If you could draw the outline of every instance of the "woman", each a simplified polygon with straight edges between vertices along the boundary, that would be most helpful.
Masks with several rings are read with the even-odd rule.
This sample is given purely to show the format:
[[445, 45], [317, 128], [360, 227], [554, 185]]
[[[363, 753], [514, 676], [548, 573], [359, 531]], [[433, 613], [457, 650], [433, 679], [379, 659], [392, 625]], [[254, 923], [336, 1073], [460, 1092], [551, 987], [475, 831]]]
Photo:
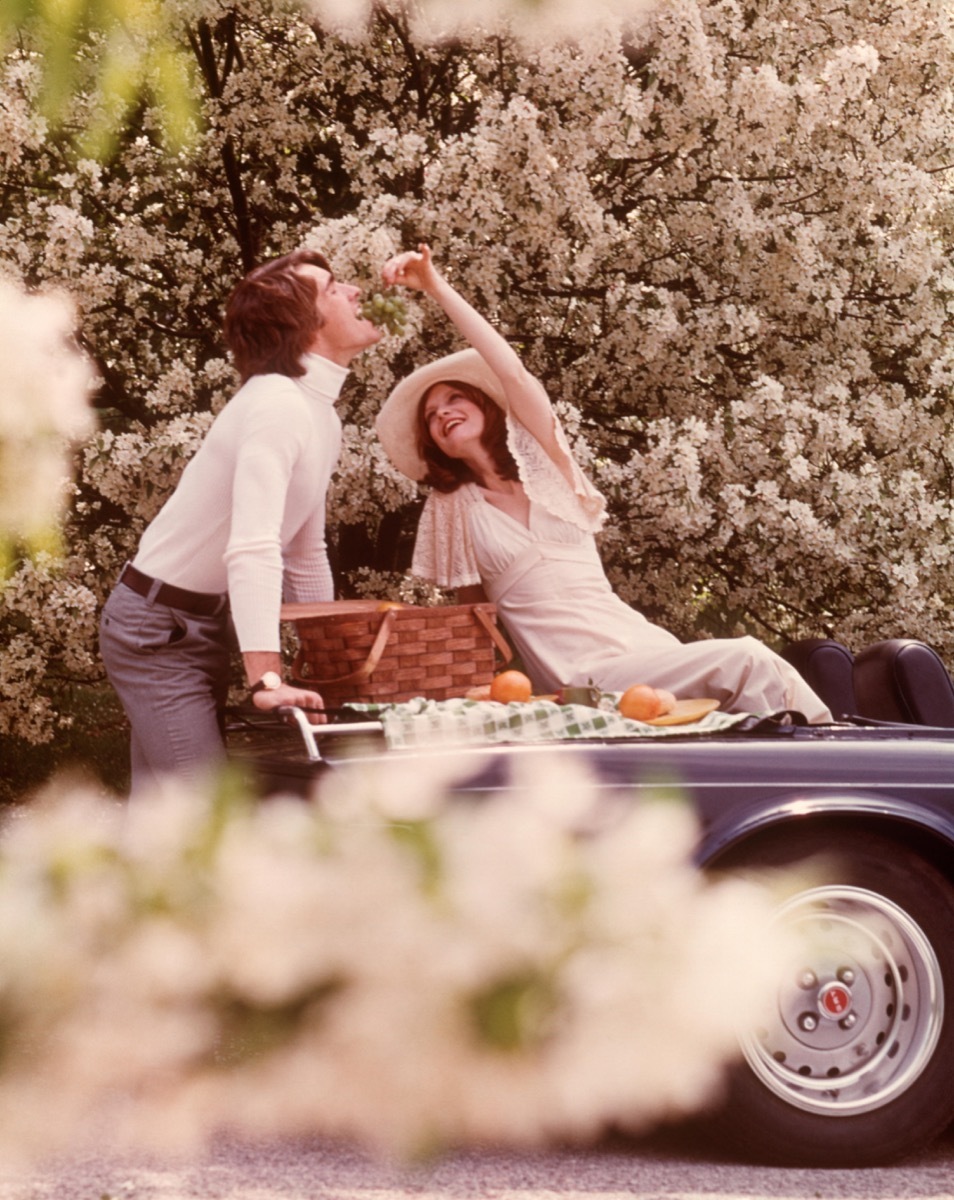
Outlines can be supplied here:
[[412, 479], [432, 486], [419, 525], [412, 570], [444, 587], [456, 587], [461, 603], [487, 598], [493, 601], [538, 692], [551, 692], [562, 686], [595, 684], [603, 690], [621, 691], [638, 682], [672, 691], [678, 698], [713, 697], [725, 711], [763, 712], [794, 708], [815, 724], [833, 720], [830, 712], [794, 668], [752, 636], [684, 644], [615, 596], [600, 563], [594, 536], [604, 520], [605, 503], [575, 462], [542, 384], [527, 371], [511, 346], [439, 273], [426, 244], [390, 259], [382, 271], [385, 283], [417, 289], [437, 302], [471, 347], [420, 368], [396, 386], [377, 418], [378, 437], [395, 466]]

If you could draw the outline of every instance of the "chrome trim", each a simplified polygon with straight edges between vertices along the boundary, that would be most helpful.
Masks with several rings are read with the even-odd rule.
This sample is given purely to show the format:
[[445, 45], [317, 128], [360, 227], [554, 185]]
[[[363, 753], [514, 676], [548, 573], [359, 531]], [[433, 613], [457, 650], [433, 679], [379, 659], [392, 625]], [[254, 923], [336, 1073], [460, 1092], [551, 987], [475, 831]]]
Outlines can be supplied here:
[[303, 741], [309, 763], [319, 763], [324, 761], [318, 745], [318, 739], [332, 735], [354, 736], [380, 734], [381, 724], [375, 721], [348, 723], [330, 723], [319, 725], [312, 725], [304, 711], [296, 706], [281, 706], [276, 710], [279, 715], [288, 717], [294, 720]]

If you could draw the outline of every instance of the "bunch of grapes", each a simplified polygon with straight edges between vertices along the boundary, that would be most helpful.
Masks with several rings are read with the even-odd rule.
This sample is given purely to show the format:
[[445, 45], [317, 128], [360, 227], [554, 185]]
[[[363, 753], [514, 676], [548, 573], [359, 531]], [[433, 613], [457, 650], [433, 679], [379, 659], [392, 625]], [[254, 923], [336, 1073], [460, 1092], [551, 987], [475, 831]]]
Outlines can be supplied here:
[[383, 328], [390, 334], [399, 336], [405, 334], [407, 318], [407, 307], [404, 299], [391, 288], [381, 292], [376, 292], [363, 303], [361, 311], [363, 317], [378, 326]]

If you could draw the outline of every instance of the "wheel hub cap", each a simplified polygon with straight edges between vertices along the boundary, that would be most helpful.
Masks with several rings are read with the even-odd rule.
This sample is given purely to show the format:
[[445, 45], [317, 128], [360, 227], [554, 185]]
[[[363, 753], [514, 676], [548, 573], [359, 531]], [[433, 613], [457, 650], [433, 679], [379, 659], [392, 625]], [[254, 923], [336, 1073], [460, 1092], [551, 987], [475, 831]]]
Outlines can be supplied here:
[[779, 911], [778, 922], [799, 935], [804, 955], [778, 989], [776, 1009], [761, 1029], [740, 1039], [746, 1060], [764, 1085], [795, 1107], [832, 1116], [848, 1116], [880, 1107], [908, 1088], [930, 1059], [940, 1035], [943, 1003], [941, 971], [932, 947], [917, 924], [903, 910], [882, 895], [859, 888], [829, 886], [812, 889], [797, 896]]
[[826, 985], [819, 991], [818, 1000], [818, 1010], [823, 1017], [833, 1020], [839, 1020], [850, 1011], [852, 1003], [852, 992], [840, 982], [833, 982]]

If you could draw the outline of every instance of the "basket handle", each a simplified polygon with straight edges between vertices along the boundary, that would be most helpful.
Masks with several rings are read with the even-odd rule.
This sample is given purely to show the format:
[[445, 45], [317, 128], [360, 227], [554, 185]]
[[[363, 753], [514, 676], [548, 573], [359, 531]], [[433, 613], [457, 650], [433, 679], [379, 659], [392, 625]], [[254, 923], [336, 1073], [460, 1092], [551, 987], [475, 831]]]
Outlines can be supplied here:
[[487, 606], [475, 605], [473, 611], [475, 617], [488, 633], [496, 648], [501, 654], [505, 664], [510, 662], [513, 657], [513, 650], [507, 641], [503, 637], [495, 621], [491, 619]]
[[337, 678], [316, 680], [308, 677], [307, 671], [299, 672], [298, 663], [301, 657], [301, 650], [296, 656], [296, 663], [292, 671], [298, 678], [307, 679], [309, 683], [317, 686], [366, 681], [376, 668], [385, 649], [398, 609], [389, 609], [384, 612], [372, 646], [365, 661], [357, 670]]

